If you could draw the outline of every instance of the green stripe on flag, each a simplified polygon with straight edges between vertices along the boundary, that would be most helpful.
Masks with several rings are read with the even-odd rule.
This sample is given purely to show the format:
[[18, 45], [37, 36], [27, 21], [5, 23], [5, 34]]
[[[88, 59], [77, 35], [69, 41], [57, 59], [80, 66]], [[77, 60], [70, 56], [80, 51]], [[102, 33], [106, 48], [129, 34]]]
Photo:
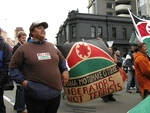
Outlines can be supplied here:
[[149, 38], [146, 38], [142, 41], [147, 44], [148, 55], [150, 55], [150, 36]]
[[69, 74], [70, 78], [74, 77], [78, 77], [84, 75], [88, 73], [94, 72], [94, 71], [102, 69], [112, 65], [114, 65], [114, 63], [108, 60], [104, 59], [88, 59], [90, 60], [86, 60], [80, 63], [69, 71]]
[[137, 105], [134, 107], [129, 111], [126, 113], [150, 113], [150, 96], [149, 96], [146, 98]]

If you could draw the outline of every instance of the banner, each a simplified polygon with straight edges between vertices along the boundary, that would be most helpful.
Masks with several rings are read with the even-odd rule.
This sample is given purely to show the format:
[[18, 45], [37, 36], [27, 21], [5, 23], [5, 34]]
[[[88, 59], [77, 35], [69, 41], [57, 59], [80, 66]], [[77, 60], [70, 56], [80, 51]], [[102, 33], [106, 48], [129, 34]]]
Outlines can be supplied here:
[[148, 53], [150, 56], [150, 20], [142, 19], [141, 19], [136, 16], [128, 9], [130, 16], [132, 20], [134, 26], [137, 32], [137, 37], [139, 41], [139, 42], [143, 43], [143, 42], [147, 44], [148, 49]]
[[124, 89], [124, 83], [120, 73], [119, 69], [115, 63], [114, 64], [114, 60], [111, 55], [111, 54], [106, 46], [102, 40], [101, 39], [99, 40], [89, 40], [85, 42], [81, 42], [71, 43], [63, 45], [59, 45], [57, 46], [58, 48], [62, 53], [66, 59], [68, 63], [70, 69], [69, 74], [70, 78], [67, 84], [64, 88], [65, 93], [69, 102], [76, 103], [81, 103], [85, 102], [116, 92], [120, 91]]

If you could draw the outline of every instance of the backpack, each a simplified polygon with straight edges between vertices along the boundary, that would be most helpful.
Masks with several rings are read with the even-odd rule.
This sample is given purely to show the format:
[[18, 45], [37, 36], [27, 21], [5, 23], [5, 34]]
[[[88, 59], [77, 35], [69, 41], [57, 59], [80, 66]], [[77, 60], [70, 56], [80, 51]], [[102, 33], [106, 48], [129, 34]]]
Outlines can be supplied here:
[[125, 72], [127, 73], [128, 71], [128, 67], [126, 61], [126, 59], [123, 63], [122, 67]]

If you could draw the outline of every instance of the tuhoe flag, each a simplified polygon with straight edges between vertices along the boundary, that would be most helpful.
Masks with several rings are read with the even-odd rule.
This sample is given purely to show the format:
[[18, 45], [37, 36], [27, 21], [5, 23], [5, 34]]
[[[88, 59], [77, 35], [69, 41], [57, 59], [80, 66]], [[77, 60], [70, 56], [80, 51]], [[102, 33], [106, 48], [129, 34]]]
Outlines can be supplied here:
[[148, 53], [150, 56], [150, 20], [142, 19], [141, 19], [136, 16], [128, 9], [130, 16], [132, 20], [134, 26], [137, 32], [135, 33], [137, 33], [137, 37], [139, 41], [139, 42], [144, 43], [146, 43], [148, 47]]
[[150, 113], [150, 106], [149, 108], [150, 102], [150, 96], [147, 97], [137, 105], [134, 107], [129, 111], [126, 113]]
[[57, 45], [58, 48], [62, 53], [66, 59], [70, 68], [69, 73], [70, 78], [67, 84], [64, 88], [64, 91], [66, 95], [69, 102], [76, 103], [81, 103], [85, 102], [116, 92], [120, 91], [124, 89], [124, 83], [118, 67], [116, 65], [108, 49], [102, 40], [101, 39], [99, 40], [86, 40], [86, 42], [82, 42], [70, 43], [62, 45]]

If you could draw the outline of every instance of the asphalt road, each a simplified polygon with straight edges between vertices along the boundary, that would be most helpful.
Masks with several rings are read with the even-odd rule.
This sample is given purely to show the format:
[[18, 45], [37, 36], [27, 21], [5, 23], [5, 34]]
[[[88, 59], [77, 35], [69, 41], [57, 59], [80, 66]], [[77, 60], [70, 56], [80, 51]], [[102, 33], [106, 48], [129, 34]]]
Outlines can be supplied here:
[[[84, 103], [80, 104], [75, 104], [68, 102], [66, 98], [61, 100], [61, 103], [59, 108], [58, 113], [125, 113], [138, 104], [141, 100], [140, 94], [139, 93], [135, 93], [135, 90], [133, 90], [133, 93], [126, 93], [124, 89], [123, 91], [118, 92], [114, 94], [114, 98], [115, 97], [117, 101], [116, 102], [112, 102], [104, 103], [101, 98], [96, 99], [89, 102]], [[15, 98], [15, 89], [12, 91], [5, 91], [4, 97], [5, 101], [5, 104], [7, 109], [7, 113], [17, 113], [15, 112], [17, 111], [13, 110], [13, 106]]]

